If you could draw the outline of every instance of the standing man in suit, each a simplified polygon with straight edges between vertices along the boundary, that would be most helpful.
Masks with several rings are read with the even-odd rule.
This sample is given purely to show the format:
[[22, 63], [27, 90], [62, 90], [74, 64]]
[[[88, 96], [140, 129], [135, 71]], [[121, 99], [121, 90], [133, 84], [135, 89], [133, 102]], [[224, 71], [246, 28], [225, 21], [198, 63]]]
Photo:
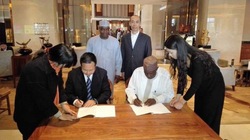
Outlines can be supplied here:
[[129, 26], [130, 24], [131, 28], [131, 32], [123, 36], [121, 42], [121, 49], [123, 61], [122, 66], [122, 71], [121, 69], [122, 74], [126, 81], [130, 78], [134, 70], [139, 67], [143, 65], [143, 61], [146, 57], [151, 55], [152, 53], [151, 38], [147, 35], [141, 32], [140, 31], [140, 26], [141, 24], [140, 17], [136, 15], [135, 15], [130, 18]]
[[[94, 54], [89, 52], [86, 52], [81, 56], [80, 61], [81, 66], [77, 68], [70, 71], [68, 75], [68, 78], [66, 82], [66, 87], [65, 89], [68, 96], [68, 102], [73, 105], [77, 107], [89, 107], [98, 104], [106, 104], [108, 99], [111, 95], [111, 91], [107, 75], [107, 71], [95, 65], [98, 63]], [[91, 82], [90, 91], [88, 91], [88, 77]]]
[[100, 35], [95, 36], [89, 39], [87, 43], [87, 48], [86, 52], [92, 52], [96, 57], [98, 62], [97, 65], [98, 66], [106, 70], [108, 75], [108, 79], [112, 82], [112, 84], [119, 82], [120, 76], [121, 75], [122, 59], [121, 52], [118, 40], [112, 36], [109, 35], [110, 28], [109, 27], [109, 22], [106, 20], [101, 20], [99, 26]]

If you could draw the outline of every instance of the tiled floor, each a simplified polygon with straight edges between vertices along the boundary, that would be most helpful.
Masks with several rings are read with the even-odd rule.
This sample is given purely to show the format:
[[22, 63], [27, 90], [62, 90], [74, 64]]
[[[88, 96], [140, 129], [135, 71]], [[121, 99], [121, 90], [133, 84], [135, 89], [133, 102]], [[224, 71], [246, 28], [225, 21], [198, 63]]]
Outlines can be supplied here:
[[[250, 102], [250, 87], [240, 87], [236, 86], [236, 91], [232, 91], [230, 87], [228, 87], [226, 91], [227, 93], [225, 99], [223, 112], [221, 126], [221, 131], [220, 136], [225, 140], [249, 140], [250, 136]], [[125, 102], [125, 95], [124, 88], [125, 90], [124, 82], [122, 81], [120, 82], [114, 86], [114, 99], [113, 103], [116, 104], [124, 104]], [[0, 139], [3, 140], [20, 140], [22, 139], [21, 135], [18, 130], [0, 130]], [[13, 81], [0, 81], [0, 87], [13, 87], [12, 82]], [[15, 89], [11, 88], [12, 92], [10, 98], [12, 106], [14, 101]], [[7, 111], [6, 113], [0, 114], [0, 125], [4, 125], [2, 121], [1, 123], [1, 118], [3, 122], [4, 118], [3, 115], [7, 115]], [[192, 99], [188, 101], [188, 105], [192, 108], [193, 108], [193, 101]], [[67, 76], [66, 72], [64, 72], [64, 78], [68, 77]], [[174, 80], [174, 85], [176, 89], [176, 83]]]
[[249, 140], [250, 138], [250, 124], [229, 124], [225, 125], [221, 125], [221, 131], [220, 136], [225, 140]]
[[22, 136], [20, 132], [17, 130], [0, 130], [0, 139], [3, 140], [22, 140]]

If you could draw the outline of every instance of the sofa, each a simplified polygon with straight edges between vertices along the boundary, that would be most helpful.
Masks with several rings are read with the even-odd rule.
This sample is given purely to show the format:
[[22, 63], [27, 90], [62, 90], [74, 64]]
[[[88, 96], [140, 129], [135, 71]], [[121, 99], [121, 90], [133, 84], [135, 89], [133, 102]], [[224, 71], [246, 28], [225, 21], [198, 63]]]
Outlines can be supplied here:
[[0, 77], [11, 76], [12, 74], [12, 67], [11, 58], [13, 54], [14, 53], [10, 50], [6, 51], [0, 51]]
[[[218, 63], [220, 56], [220, 51], [212, 49], [204, 49], [204, 51], [205, 51], [213, 58], [215, 62], [218, 66], [219, 67], [221, 72], [223, 76], [224, 81], [226, 86], [232, 86], [232, 90], [234, 91], [235, 89], [236, 79], [235, 72], [235, 68], [234, 66], [230, 66], [226, 65], [225, 67], [225, 63], [223, 66], [218, 64]], [[224, 60], [219, 60], [222, 61]]]
[[18, 54], [18, 52], [20, 48], [21, 47], [16, 46], [15, 47], [11, 47], [13, 48], [13, 53], [11, 50], [5, 51], [0, 51], [0, 77], [12, 76], [12, 63], [11, 59], [12, 55], [14, 55]]

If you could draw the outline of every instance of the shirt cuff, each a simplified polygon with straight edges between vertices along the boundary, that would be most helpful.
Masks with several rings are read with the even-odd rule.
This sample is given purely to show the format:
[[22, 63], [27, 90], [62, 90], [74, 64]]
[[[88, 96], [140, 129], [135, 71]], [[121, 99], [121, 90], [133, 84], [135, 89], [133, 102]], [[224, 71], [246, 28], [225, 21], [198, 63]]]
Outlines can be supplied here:
[[54, 116], [55, 118], [59, 118], [62, 114], [59, 110]]
[[74, 106], [75, 104], [78, 99], [75, 99], [73, 103]]
[[68, 104], [66, 100], [65, 102], [59, 103], [62, 105]]

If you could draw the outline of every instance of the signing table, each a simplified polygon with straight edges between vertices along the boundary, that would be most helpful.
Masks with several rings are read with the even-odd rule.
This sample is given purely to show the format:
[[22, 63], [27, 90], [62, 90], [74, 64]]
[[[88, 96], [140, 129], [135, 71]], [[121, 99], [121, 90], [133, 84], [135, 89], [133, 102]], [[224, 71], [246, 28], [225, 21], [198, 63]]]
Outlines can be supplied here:
[[72, 121], [61, 121], [57, 119], [53, 118], [47, 121], [45, 125], [42, 125], [35, 130], [30, 138], [30, 139], [41, 140], [56, 140], [61, 139], [65, 140], [96, 139], [113, 139], [117, 140], [126, 139], [126, 140], [131, 139], [137, 140], [146, 139], [192, 139], [192, 140], [199, 139], [222, 139], [207, 125], [186, 105], [180, 110], [176, 110], [172, 108], [168, 105], [164, 105], [173, 113], [155, 115], [149, 114], [140, 116], [136, 116], [131, 108], [128, 104], [123, 104], [121, 105], [115, 105], [116, 113], [116, 117], [104, 118], [94, 118], [89, 116], [79, 119]]

